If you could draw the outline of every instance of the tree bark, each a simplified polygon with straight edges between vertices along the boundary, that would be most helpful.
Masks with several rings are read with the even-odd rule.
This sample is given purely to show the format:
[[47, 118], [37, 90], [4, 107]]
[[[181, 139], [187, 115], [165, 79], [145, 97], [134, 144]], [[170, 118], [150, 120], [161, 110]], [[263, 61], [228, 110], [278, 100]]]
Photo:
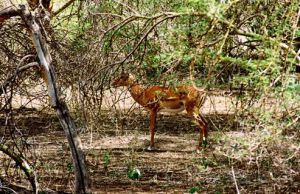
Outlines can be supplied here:
[[37, 52], [40, 63], [42, 67], [41, 72], [43, 78], [47, 85], [48, 90], [48, 94], [50, 98], [50, 103], [52, 107], [56, 110], [58, 117], [67, 137], [71, 151], [73, 159], [73, 163], [75, 170], [75, 193], [87, 193], [88, 187], [88, 176], [85, 164], [85, 160], [81, 142], [79, 136], [77, 135], [76, 128], [74, 122], [69, 113], [68, 109], [66, 105], [63, 101], [59, 99], [56, 84], [55, 76], [53, 68], [51, 65], [52, 60], [42, 36], [39, 25], [37, 23], [33, 15], [25, 9], [23, 7], [22, 12], [22, 17], [31, 31], [33, 42]]
[[54, 70], [51, 64], [52, 60], [47, 48], [46, 44], [42, 36], [41, 29], [42, 29], [36, 21], [35, 16], [29, 12], [24, 5], [19, 5], [19, 8], [13, 7], [0, 11], [0, 22], [11, 17], [16, 16], [20, 16], [26, 24], [31, 33], [33, 42], [35, 48], [39, 59], [40, 71], [42, 77], [47, 85], [48, 93], [50, 100], [50, 104], [52, 108], [56, 110], [57, 115], [63, 128], [69, 144], [71, 151], [75, 173], [75, 193], [81, 194], [82, 193], [87, 193], [89, 188], [89, 182], [88, 175], [85, 164], [85, 159], [80, 138], [77, 134], [75, 125], [73, 120], [70, 115], [69, 111], [66, 104], [59, 98], [58, 91], [56, 86], [56, 82]]
[[17, 166], [21, 168], [20, 169], [24, 171], [25, 174], [31, 185], [34, 192], [34, 193], [38, 193], [38, 185], [39, 187], [37, 180], [36, 182], [36, 177], [34, 171], [30, 166], [26, 160], [21, 156], [15, 153], [9, 148], [6, 145], [0, 144], [0, 151], [1, 151], [7, 155], [14, 160]]

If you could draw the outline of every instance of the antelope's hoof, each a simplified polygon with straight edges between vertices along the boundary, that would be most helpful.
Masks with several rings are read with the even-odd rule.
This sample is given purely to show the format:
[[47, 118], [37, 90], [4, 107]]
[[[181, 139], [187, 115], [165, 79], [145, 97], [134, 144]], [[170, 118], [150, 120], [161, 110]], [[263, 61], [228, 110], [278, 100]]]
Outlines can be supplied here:
[[203, 140], [200, 145], [196, 147], [196, 151], [198, 154], [202, 152], [204, 149], [205, 151], [205, 149], [207, 145], [207, 141]]
[[146, 149], [149, 151], [154, 151], [155, 149], [155, 147], [154, 146], [150, 146]]
[[205, 149], [207, 146], [208, 142], [205, 140], [202, 141], [202, 145]]
[[196, 149], [196, 153], [198, 154], [202, 153], [200, 152], [204, 150], [203, 149], [201, 146], [197, 146]]
[[205, 149], [208, 143], [207, 138], [203, 138], [202, 142], [201, 143], [201, 144]]

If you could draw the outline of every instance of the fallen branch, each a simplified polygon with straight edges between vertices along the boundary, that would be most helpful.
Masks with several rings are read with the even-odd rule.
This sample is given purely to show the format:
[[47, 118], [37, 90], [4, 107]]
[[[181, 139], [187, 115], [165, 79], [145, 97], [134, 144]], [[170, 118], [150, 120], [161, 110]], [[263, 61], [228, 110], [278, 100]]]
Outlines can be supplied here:
[[38, 193], [38, 184], [36, 180], [36, 177], [34, 171], [30, 166], [26, 160], [21, 156], [16, 153], [15, 153], [5, 145], [1, 143], [0, 144], [0, 151], [1, 151], [7, 155], [12, 159], [15, 161], [16, 165], [20, 167], [20, 168], [25, 174], [31, 185], [34, 192], [34, 193]]
[[232, 174], [235, 186], [237, 193], [237, 194], [241, 194], [240, 193], [236, 179], [235, 174], [233, 167], [232, 165], [231, 170]]

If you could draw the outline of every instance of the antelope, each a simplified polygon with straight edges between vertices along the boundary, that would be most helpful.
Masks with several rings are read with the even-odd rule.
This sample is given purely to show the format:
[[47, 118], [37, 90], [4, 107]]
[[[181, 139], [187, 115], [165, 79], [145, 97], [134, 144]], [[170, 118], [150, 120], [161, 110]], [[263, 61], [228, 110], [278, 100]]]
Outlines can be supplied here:
[[177, 113], [186, 110], [187, 114], [193, 118], [197, 124], [200, 132], [199, 139], [199, 143], [196, 149], [199, 151], [202, 144], [206, 147], [207, 141], [207, 124], [200, 112], [200, 109], [203, 105], [206, 99], [206, 93], [203, 91], [201, 91], [192, 86], [184, 85], [173, 88], [161, 86], [155, 86], [147, 87], [140, 85], [133, 75], [127, 73], [123, 73], [113, 81], [112, 86], [116, 88], [119, 87], [125, 86], [130, 93], [133, 99], [139, 104], [143, 107], [150, 112], [150, 145], [147, 150], [154, 150], [154, 136], [156, 124], [156, 120], [158, 112], [160, 111]]

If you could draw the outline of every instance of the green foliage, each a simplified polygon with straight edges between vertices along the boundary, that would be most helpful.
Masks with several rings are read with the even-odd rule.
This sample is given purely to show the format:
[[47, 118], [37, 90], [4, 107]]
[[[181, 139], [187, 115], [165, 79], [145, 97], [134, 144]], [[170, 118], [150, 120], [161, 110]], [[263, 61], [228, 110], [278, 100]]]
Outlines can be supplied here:
[[214, 161], [210, 158], [204, 157], [200, 157], [202, 158], [197, 158], [193, 159], [193, 162], [198, 165], [199, 165], [199, 168], [203, 169], [207, 169], [209, 167], [213, 167], [217, 165], [215, 161]]
[[[244, 90], [248, 92], [240, 91], [236, 98], [242, 104], [255, 105], [251, 100], [258, 101], [270, 94], [293, 99], [299, 91], [299, 86], [296, 81], [290, 81], [288, 77], [292, 77], [297, 61], [292, 49], [296, 47], [295, 42], [292, 38], [300, 36], [300, 29], [292, 29], [297, 23], [297, 15], [299, 4], [298, 0], [278, 1], [255, 0], [251, 1], [226, 1], [222, 2], [215, 0], [164, 0], [160, 1], [135, 0], [122, 3], [113, 1], [75, 3], [74, 7], [80, 8], [74, 13], [70, 7], [64, 14], [55, 20], [56, 29], [65, 40], [75, 58], [70, 57], [71, 62], [82, 64], [84, 68], [65, 68], [68, 73], [72, 69], [72, 73], [83, 75], [82, 70], [87, 71], [86, 80], [98, 80], [92, 83], [97, 85], [104, 70], [114, 72], [123, 69], [138, 75], [139, 81], [150, 85], [157, 84], [175, 86], [184, 83], [191, 83], [189, 77], [192, 72], [196, 86], [212, 89], [230, 91]], [[194, 69], [190, 72], [191, 63], [194, 59]], [[68, 19], [61, 19], [69, 14]], [[244, 110], [251, 110], [247, 105]], [[85, 68], [85, 64], [91, 65]], [[62, 33], [66, 31], [70, 33]]]
[[[144, 0], [140, 1], [132, 0], [124, 4], [111, 1], [105, 1], [100, 4], [89, 3], [79, 13], [90, 13], [89, 17], [82, 17], [77, 24], [76, 17], [68, 21], [68, 28], [75, 32], [68, 37], [72, 43], [72, 48], [82, 51], [86, 49], [86, 55], [91, 55], [89, 63], [94, 65], [91, 70], [107, 69], [111, 68], [113, 72], [122, 68], [137, 75], [140, 81], [150, 85], [155, 84], [174, 86], [184, 83], [191, 83], [189, 77], [191, 72], [194, 78], [193, 82], [198, 86], [211, 89], [233, 91], [242, 90], [234, 98], [248, 111], [257, 111], [248, 107], [269, 95], [290, 98], [294, 98], [299, 90], [299, 86], [296, 81], [289, 81], [288, 77], [293, 73], [296, 63], [295, 54], [291, 52], [294, 47], [292, 38], [300, 36], [299, 30], [291, 27], [295, 25], [299, 2], [295, 0], [283, 1], [267, 1], [263, 0], [247, 1], [226, 1], [222, 3], [215, 0], [176, 0], [148, 1]], [[194, 69], [190, 71], [191, 61], [195, 61]], [[266, 121], [262, 115], [261, 120]]]
[[[272, 1], [268, 0], [229, 0], [222, 3], [218, 0], [133, 0], [125, 1], [76, 1], [61, 13], [51, 19], [51, 26], [41, 30], [49, 47], [59, 82], [63, 87], [74, 87], [75, 106], [80, 114], [76, 114], [84, 124], [98, 127], [98, 119], [103, 97], [110, 85], [109, 81], [111, 74], [120, 71], [122, 66], [126, 71], [137, 74], [138, 80], [149, 85], [160, 84], [172, 87], [181, 84], [194, 82], [197, 86], [206, 87], [209, 96], [211, 90], [230, 92], [233, 103], [229, 114], [233, 114], [236, 124], [232, 125], [237, 131], [250, 132], [232, 143], [234, 139], [228, 135], [228, 141], [214, 141], [214, 143], [224, 145], [218, 152], [224, 152], [224, 156], [231, 163], [249, 161], [250, 167], [257, 165], [259, 171], [255, 176], [264, 179], [264, 169], [276, 168], [271, 181], [281, 180], [280, 174], [297, 172], [298, 166], [288, 170], [298, 163], [298, 137], [300, 106], [300, 89], [299, 78], [295, 73], [295, 65], [299, 63], [295, 56], [300, 42], [292, 38], [300, 38], [300, 33], [297, 16], [299, 8], [299, 0]], [[1, 52], [0, 50], [1, 78], [4, 84], [10, 72], [15, 72], [16, 67], [35, 61], [35, 58], [28, 58], [21, 64], [22, 57], [35, 52], [29, 44], [30, 36], [23, 28], [25, 24], [16, 20], [1, 23], [0, 32]], [[36, 99], [31, 91], [38, 76], [26, 77], [30, 72], [28, 71], [17, 78], [11, 90], [11, 94], [28, 95], [29, 99]], [[217, 166], [217, 162], [208, 156], [192, 159], [193, 164], [201, 171], [207, 171]], [[138, 160], [131, 154], [129, 161], [127, 175], [128, 179], [137, 180], [143, 176], [136, 164]], [[270, 154], [273, 150], [272, 143], [280, 145], [289, 151], [282, 157], [273, 160], [280, 161], [280, 165], [275, 165]], [[222, 121], [228, 120], [221, 115], [216, 115], [218, 123], [213, 118], [211, 128], [221, 128], [221, 137], [227, 132]], [[101, 158], [106, 171], [111, 164], [111, 152], [104, 152]], [[74, 172], [74, 166], [69, 161], [63, 170], [69, 172]], [[189, 193], [201, 192], [202, 186], [197, 185], [189, 189]], [[18, 148], [26, 147], [23, 139], [13, 141]], [[10, 104], [4, 92], [2, 100], [5, 108]], [[166, 94], [158, 92], [155, 97], [164, 98]], [[280, 144], [286, 139], [296, 142], [289, 142], [285, 145]], [[43, 165], [37, 159], [36, 164], [37, 169]], [[219, 107], [214, 107], [213, 102], [209, 101], [212, 107], [219, 111]], [[20, 83], [21, 90], [15, 90]], [[194, 80], [190, 80], [189, 75], [194, 76]], [[276, 154], [280, 155], [280, 150], [276, 150]], [[194, 69], [190, 70], [194, 61]], [[243, 153], [237, 152], [245, 148]], [[279, 169], [286, 164], [285, 169]], [[51, 164], [47, 169], [53, 169]], [[27, 86], [30, 90], [26, 91]]]
[[[269, 97], [283, 98], [280, 109], [285, 109], [289, 102], [294, 102], [300, 90], [297, 80], [293, 74], [297, 61], [292, 49], [296, 47], [295, 42], [292, 38], [300, 36], [300, 30], [291, 28], [296, 25], [299, 6], [298, 0], [280, 1], [255, 0], [251, 1], [226, 1], [222, 3], [216, 0], [177, 0], [173, 1], [165, 0], [160, 1], [134, 0], [124, 4], [113, 1], [104, 1], [100, 3], [86, 2], [80, 11], [67, 20], [60, 21], [58, 29], [64, 28], [70, 31], [66, 37], [70, 47], [76, 57], [84, 60], [80, 62], [91, 66], [77, 69], [79, 75], [83, 75], [82, 71], [87, 71], [86, 80], [95, 80], [103, 76], [102, 70], [119, 71], [121, 66], [127, 71], [136, 74], [140, 81], [150, 85], [157, 84], [167, 85], [172, 87], [184, 83], [190, 84], [189, 76], [191, 72], [196, 85], [214, 90], [239, 91], [235, 96], [236, 106], [241, 105], [242, 109], [257, 115], [262, 122], [267, 122], [270, 117], [261, 107], [250, 108], [260, 100]], [[191, 61], [195, 62], [194, 69], [190, 71]], [[159, 98], [164, 94], [157, 94]], [[238, 110], [236, 114], [243, 112]], [[98, 85], [97, 81], [93, 84]]]
[[139, 169], [134, 167], [135, 168], [129, 168], [127, 172], [128, 179], [129, 178], [133, 180], [137, 180], [141, 178], [142, 178], [142, 174]]
[[111, 159], [109, 152], [105, 152], [103, 155], [103, 158], [104, 168], [107, 169], [110, 163]]
[[74, 171], [74, 167], [72, 162], [69, 162], [67, 165], [67, 171], [69, 172], [73, 172]]
[[[64, 12], [54, 19], [53, 22], [56, 27], [57, 32], [64, 32], [60, 34], [58, 34], [62, 40], [69, 43], [72, 49], [72, 50], [79, 51], [86, 47], [88, 45], [90, 37], [86, 36], [86, 33], [92, 28], [93, 22], [91, 18], [87, 17], [85, 13], [86, 9], [83, 9], [83, 10], [82, 14], [81, 12], [77, 13], [76, 17], [68, 17], [69, 14], [72, 14], [73, 10], [72, 6], [71, 6], [64, 10]], [[78, 6], [77, 2], [74, 6]], [[91, 7], [87, 7], [88, 11]]]
[[198, 192], [202, 190], [200, 188], [196, 186], [197, 187], [194, 187], [190, 188], [188, 192], [189, 192], [189, 194], [199, 193]]

